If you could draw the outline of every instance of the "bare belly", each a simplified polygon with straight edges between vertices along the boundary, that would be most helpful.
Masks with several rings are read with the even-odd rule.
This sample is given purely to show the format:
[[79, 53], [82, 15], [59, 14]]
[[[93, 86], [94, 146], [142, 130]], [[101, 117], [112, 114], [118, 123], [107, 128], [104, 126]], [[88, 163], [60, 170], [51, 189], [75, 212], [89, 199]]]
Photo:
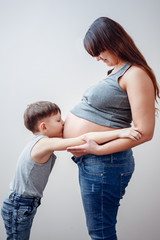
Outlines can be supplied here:
[[82, 118], [76, 116], [71, 113], [69, 113], [66, 118], [64, 127], [63, 136], [65, 138], [67, 138], [76, 137], [88, 132], [108, 131], [113, 130], [115, 129], [113, 128], [102, 126], [100, 125], [89, 121]]

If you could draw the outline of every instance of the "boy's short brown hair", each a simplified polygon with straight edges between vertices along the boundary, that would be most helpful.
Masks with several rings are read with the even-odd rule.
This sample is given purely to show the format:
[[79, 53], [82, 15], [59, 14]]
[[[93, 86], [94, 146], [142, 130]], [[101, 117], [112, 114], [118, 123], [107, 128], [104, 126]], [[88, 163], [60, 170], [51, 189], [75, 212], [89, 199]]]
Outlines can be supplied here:
[[59, 107], [54, 103], [47, 101], [40, 101], [33, 103], [29, 105], [28, 106], [24, 113], [24, 124], [28, 130], [32, 131], [34, 133], [38, 131], [39, 131], [37, 124], [39, 120], [41, 120], [46, 117], [48, 117], [52, 115], [56, 115], [59, 111], [61, 114], [61, 111]]

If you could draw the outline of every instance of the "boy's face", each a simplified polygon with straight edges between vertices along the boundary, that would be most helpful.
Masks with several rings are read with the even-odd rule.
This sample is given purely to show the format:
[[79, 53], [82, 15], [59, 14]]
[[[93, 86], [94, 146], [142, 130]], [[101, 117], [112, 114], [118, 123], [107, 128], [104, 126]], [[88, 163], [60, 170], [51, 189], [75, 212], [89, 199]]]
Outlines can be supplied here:
[[64, 122], [61, 118], [61, 115], [59, 111], [56, 115], [52, 115], [48, 117], [45, 119], [46, 131], [46, 135], [49, 137], [61, 137], [63, 136], [63, 132]]

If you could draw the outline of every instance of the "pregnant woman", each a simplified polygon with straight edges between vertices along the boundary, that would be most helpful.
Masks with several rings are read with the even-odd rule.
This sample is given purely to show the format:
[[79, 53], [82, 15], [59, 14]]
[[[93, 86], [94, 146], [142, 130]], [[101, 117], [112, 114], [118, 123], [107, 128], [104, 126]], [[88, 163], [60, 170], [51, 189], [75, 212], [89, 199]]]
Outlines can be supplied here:
[[107, 78], [90, 87], [84, 94], [80, 103], [74, 107], [68, 115], [65, 122], [64, 133], [65, 138], [75, 137], [91, 131], [108, 131], [116, 129], [129, 127], [133, 121], [134, 126], [141, 130], [142, 136], [140, 140], [136, 141], [129, 139], [117, 139], [103, 145], [99, 145], [89, 140], [84, 146], [76, 147], [72, 147], [67, 150], [74, 154], [73, 160], [78, 164], [79, 170], [79, 179], [83, 204], [85, 212], [87, 225], [89, 234], [92, 240], [117, 240], [116, 229], [115, 227], [118, 209], [126, 188], [131, 178], [134, 168], [134, 159], [131, 148], [143, 143], [152, 139], [155, 122], [155, 100], [159, 95], [159, 91], [155, 76], [151, 69], [131, 38], [120, 24], [106, 17], [101, 17], [95, 20], [87, 32], [84, 39], [84, 44], [85, 48], [89, 54], [97, 59], [102, 61], [109, 66], [115, 66], [108, 74]]

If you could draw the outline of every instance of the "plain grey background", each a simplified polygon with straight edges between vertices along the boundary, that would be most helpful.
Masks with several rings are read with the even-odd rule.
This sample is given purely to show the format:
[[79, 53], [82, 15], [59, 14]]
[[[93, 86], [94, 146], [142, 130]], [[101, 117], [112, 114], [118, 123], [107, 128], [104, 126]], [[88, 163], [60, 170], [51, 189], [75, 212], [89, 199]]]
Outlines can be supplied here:
[[[79, 1], [69, 0], [46, 0], [42, 1], [28, 0], [0, 0], [0, 70], [1, 92], [0, 96], [1, 108], [1, 140], [0, 195], [0, 206], [6, 195], [13, 175], [19, 154], [25, 145], [33, 136], [23, 127], [23, 113], [27, 105], [35, 101], [46, 100], [56, 102], [62, 110], [63, 120], [74, 105], [80, 101], [83, 91], [91, 85], [104, 78], [108, 69], [103, 63], [98, 62], [87, 54], [83, 47], [83, 38], [90, 24], [97, 18], [101, 16], [107, 16], [117, 21], [128, 31], [154, 71], [159, 82], [160, 70], [159, 50], [160, 36], [160, 17], [159, 13], [160, 5], [159, 0], [137, 0], [133, 1], [125, 0], [118, 1], [98, 0], [83, 0]], [[119, 211], [117, 228], [120, 240], [160, 240], [160, 210], [159, 206], [160, 192], [159, 184], [160, 178], [160, 135], [159, 116], [156, 120], [155, 134], [152, 141], [139, 146], [134, 149], [136, 161], [136, 170]], [[85, 223], [78, 182], [78, 175], [77, 166], [70, 160], [71, 154], [66, 152], [58, 152], [56, 163], [44, 193], [41, 205], [34, 220], [31, 236], [31, 240], [37, 239], [42, 240], [89, 240]], [[0, 218], [0, 239], [5, 240], [5, 232], [2, 220]]]

